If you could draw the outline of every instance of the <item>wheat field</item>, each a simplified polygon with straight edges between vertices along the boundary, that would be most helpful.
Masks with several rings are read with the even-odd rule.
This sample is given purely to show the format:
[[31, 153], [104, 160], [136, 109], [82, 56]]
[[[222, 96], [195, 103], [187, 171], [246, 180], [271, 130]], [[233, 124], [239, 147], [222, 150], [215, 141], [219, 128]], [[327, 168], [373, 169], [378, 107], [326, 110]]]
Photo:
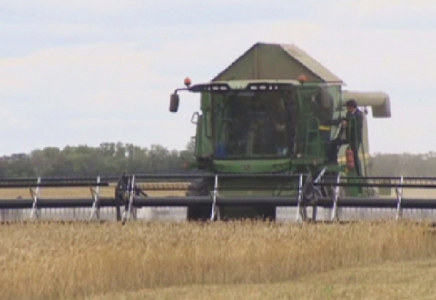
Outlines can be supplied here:
[[[240, 222], [203, 224], [154, 222], [132, 222], [123, 227], [118, 223], [84, 223], [62, 224], [41, 221], [0, 226], [0, 283], [2, 300], [77, 299], [103, 300], [172, 299], [384, 299], [409, 299], [412, 291], [417, 299], [435, 299], [436, 291], [428, 277], [436, 279], [436, 235], [428, 223], [414, 223], [406, 221], [363, 222], [346, 225], [332, 224], [303, 225], [272, 223]], [[44, 198], [69, 197], [90, 197], [90, 190], [85, 188], [42, 188], [39, 195]], [[0, 190], [0, 198], [28, 197], [29, 191], [25, 189]], [[183, 195], [184, 189], [173, 191], [149, 191], [150, 196]], [[113, 187], [101, 188], [101, 197], [112, 197], [114, 192]], [[413, 288], [399, 294], [397, 289], [404, 290], [405, 282]], [[374, 277], [378, 278], [378, 293], [374, 293]], [[414, 197], [427, 197], [415, 193]]]
[[[0, 226], [0, 277], [1, 299], [7, 300], [93, 299], [123, 299], [132, 293], [139, 292], [137, 299], [167, 299], [169, 289], [185, 289], [186, 296], [200, 287], [216, 288], [222, 292], [240, 287], [245, 288], [251, 285], [255, 288], [283, 282], [297, 282], [305, 277], [327, 272], [378, 265], [382, 263], [416, 260], [436, 259], [436, 236], [427, 223], [393, 222], [367, 222], [345, 225], [334, 224], [298, 225], [271, 223], [242, 222], [199, 224], [187, 223], [135, 222], [122, 226], [118, 223], [93, 224], [87, 223], [60, 224], [40, 222]], [[262, 299], [298, 299], [278, 297], [276, 293], [270, 293], [276, 297], [266, 296]], [[194, 295], [185, 299], [201, 299]], [[156, 296], [148, 297], [143, 292], [151, 294]]]
[[326, 300], [387, 300], [408, 300], [412, 299], [431, 300], [436, 299], [436, 260], [424, 260], [400, 262], [390, 262], [362, 267], [340, 269], [319, 274], [311, 274], [291, 281], [267, 284], [240, 284], [221, 286], [223, 285], [205, 285], [185, 286], [155, 289], [146, 289], [130, 292], [122, 292], [93, 296], [88, 300], [142, 300], [146, 299], [161, 300], [170, 300], [174, 299], [187, 300], [211, 299], [218, 300], [235, 300], [244, 299], [255, 300], [274, 299], [305, 300], [309, 299]]

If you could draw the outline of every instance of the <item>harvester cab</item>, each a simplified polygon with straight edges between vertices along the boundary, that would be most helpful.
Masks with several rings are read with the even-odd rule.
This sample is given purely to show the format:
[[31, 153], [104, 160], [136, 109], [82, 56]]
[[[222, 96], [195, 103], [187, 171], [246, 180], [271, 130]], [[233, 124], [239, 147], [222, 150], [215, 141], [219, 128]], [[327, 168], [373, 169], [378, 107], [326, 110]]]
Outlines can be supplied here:
[[[337, 114], [340, 99], [336, 98], [328, 91], [336, 88], [334, 86], [306, 83], [304, 79], [300, 77], [300, 81], [294, 80], [237, 80], [199, 84], [178, 89], [171, 95], [170, 106], [170, 112], [177, 112], [179, 100], [178, 90], [202, 93], [202, 114], [198, 114], [196, 141], [196, 156], [199, 169], [215, 170], [217, 172], [276, 172], [288, 170], [290, 159], [294, 160], [295, 167], [307, 170], [308, 165], [317, 165], [326, 163], [326, 150], [335, 126], [330, 125], [332, 117], [342, 113]], [[238, 161], [249, 161], [260, 162], [266, 160], [271, 160], [272, 164], [257, 164], [253, 166], [245, 164], [237, 164]], [[231, 164], [225, 163], [231, 160]]]
[[[333, 140], [340, 138], [341, 128], [340, 120], [346, 116], [345, 103], [347, 99], [355, 99], [359, 106], [371, 106], [375, 117], [390, 117], [389, 99], [385, 93], [372, 93], [346, 92], [342, 90], [343, 82], [312, 62], [312, 69], [301, 67], [302, 54], [295, 56], [296, 47], [263, 44], [257, 44], [228, 68], [208, 83], [192, 84], [189, 78], [185, 78], [185, 87], [176, 89], [170, 100], [170, 112], [177, 112], [180, 100], [177, 92], [184, 91], [199, 93], [201, 98], [201, 113], [197, 113], [195, 144], [195, 161], [192, 165], [199, 169], [218, 176], [232, 174], [231, 178], [221, 178], [219, 184], [215, 178], [192, 183], [187, 195], [208, 195], [219, 190], [220, 196], [251, 195], [261, 196], [302, 194], [303, 199], [313, 198], [314, 191], [325, 197], [332, 196], [333, 188], [315, 188], [313, 184], [321, 175], [333, 175], [344, 174], [348, 176], [356, 175], [352, 164], [342, 158], [349, 158], [346, 154], [347, 142], [338, 151], [339, 160], [330, 165], [328, 154]], [[275, 206], [264, 203], [256, 207], [240, 205], [231, 208], [221, 207], [220, 212], [229, 217], [251, 217], [250, 211], [257, 216], [261, 215], [275, 219]], [[188, 219], [208, 218], [211, 207], [188, 206]], [[359, 156], [364, 162], [361, 176], [366, 174], [368, 144], [366, 122], [365, 118], [363, 132], [363, 141]], [[296, 176], [294, 181], [287, 179], [253, 177], [253, 174], [308, 174], [301, 188], [301, 178]], [[341, 188], [342, 195], [361, 193], [362, 189], [350, 188]], [[284, 54], [281, 61], [271, 61], [275, 58]], [[307, 54], [304, 63], [309, 65]]]

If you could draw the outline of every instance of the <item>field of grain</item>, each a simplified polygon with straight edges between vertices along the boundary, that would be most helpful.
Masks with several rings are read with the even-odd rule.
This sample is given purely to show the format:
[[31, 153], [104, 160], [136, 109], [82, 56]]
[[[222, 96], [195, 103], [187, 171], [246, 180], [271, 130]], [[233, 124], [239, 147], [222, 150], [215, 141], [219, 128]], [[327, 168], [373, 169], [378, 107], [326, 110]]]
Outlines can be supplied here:
[[[268, 295], [266, 285], [291, 281], [289, 295], [294, 288], [298, 292], [298, 284], [292, 284], [305, 277], [341, 269], [374, 266], [382, 263], [415, 260], [436, 259], [436, 235], [425, 223], [393, 222], [318, 225], [266, 224], [250, 222], [218, 223], [203, 225], [185, 223], [135, 222], [122, 226], [118, 223], [92, 224], [76, 223], [72, 224], [38, 223], [17, 224], [0, 227], [0, 281], [2, 300], [85, 299], [92, 296], [101, 299], [136, 299], [123, 296], [144, 290], [155, 296], [142, 295], [139, 299], [170, 299], [167, 288], [184, 289], [185, 296], [196, 289], [204, 295], [204, 288], [219, 290], [221, 294], [247, 284], [260, 288], [264, 285], [262, 299], [287, 299], [275, 292]], [[252, 299], [260, 299], [259, 295], [254, 294]], [[187, 299], [201, 299], [193, 295]]]
[[146, 299], [161, 300], [170, 300], [174, 299], [187, 300], [211, 299], [218, 300], [236, 300], [243, 299], [254, 300], [277, 299], [300, 300], [314, 299], [325, 300], [387, 300], [408, 300], [412, 299], [429, 300], [436, 299], [436, 259], [401, 262], [391, 262], [355, 268], [347, 268], [316, 274], [312, 274], [290, 281], [268, 284], [239, 284], [222, 286], [218, 285], [200, 285], [152, 289], [145, 289], [137, 291], [116, 293], [93, 296], [88, 300], [142, 300]]

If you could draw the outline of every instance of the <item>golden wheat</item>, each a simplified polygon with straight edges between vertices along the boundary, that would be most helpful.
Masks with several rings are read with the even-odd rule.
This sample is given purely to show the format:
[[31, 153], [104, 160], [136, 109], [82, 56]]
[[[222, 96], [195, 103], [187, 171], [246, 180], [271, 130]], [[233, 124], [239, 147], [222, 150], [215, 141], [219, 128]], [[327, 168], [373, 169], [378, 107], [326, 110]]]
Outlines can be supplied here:
[[[425, 224], [418, 225], [405, 222], [363, 223], [345, 226], [337, 225], [301, 225], [238, 223], [218, 223], [206, 225], [155, 223], [131, 223], [124, 227], [115, 223], [102, 225], [77, 223], [72, 225], [37, 223], [28, 225], [20, 224], [1, 227], [0, 244], [0, 285], [3, 299], [56, 299], [83, 298], [90, 295], [99, 295], [105, 298], [106, 293], [135, 291], [140, 289], [197, 284], [220, 284], [269, 283], [291, 280], [299, 276], [354, 266], [361, 266], [393, 260], [403, 260], [435, 257], [436, 242]], [[43, 188], [40, 195], [44, 198], [69, 197], [90, 198], [90, 190], [85, 188]], [[182, 184], [175, 186], [181, 190], [167, 191], [152, 190], [167, 187], [175, 187], [174, 183], [151, 183], [144, 186], [152, 196], [183, 195], [187, 186]], [[0, 198], [28, 197], [30, 190], [22, 189], [0, 190]], [[113, 197], [114, 187], [100, 188], [102, 197]]]
[[0, 227], [0, 283], [2, 299], [18, 299], [23, 300], [83, 298], [90, 295], [168, 286], [199, 284], [221, 284], [270, 283], [294, 279], [300, 276], [346, 267], [359, 266], [384, 262], [432, 257], [436, 256], [436, 239], [426, 224], [416, 224], [404, 222], [360, 223], [347, 225], [329, 224], [310, 225], [270, 224], [250, 222], [215, 223], [202, 225], [187, 223], [156, 223], [134, 222], [121, 227], [119, 223], [66, 225], [42, 223], [11, 225]]
[[436, 259], [401, 262], [392, 262], [355, 268], [348, 268], [317, 274], [310, 274], [291, 281], [268, 284], [212, 285], [177, 286], [169, 288], [149, 289], [143, 289], [131, 292], [120, 292], [98, 295], [88, 298], [88, 300], [142, 300], [146, 299], [161, 300], [198, 300], [203, 299], [226, 300], [275, 300], [279, 299], [296, 300], [318, 299], [327, 300], [383, 300], [436, 299]]

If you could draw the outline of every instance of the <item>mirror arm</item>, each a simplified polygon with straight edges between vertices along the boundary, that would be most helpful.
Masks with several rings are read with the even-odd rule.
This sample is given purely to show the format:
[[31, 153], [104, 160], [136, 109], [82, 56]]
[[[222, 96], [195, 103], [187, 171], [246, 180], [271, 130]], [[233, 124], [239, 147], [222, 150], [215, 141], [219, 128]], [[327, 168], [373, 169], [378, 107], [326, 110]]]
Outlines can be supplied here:
[[189, 91], [189, 88], [179, 88], [175, 90], [174, 89], [174, 94], [177, 94], [177, 92], [182, 91]]

